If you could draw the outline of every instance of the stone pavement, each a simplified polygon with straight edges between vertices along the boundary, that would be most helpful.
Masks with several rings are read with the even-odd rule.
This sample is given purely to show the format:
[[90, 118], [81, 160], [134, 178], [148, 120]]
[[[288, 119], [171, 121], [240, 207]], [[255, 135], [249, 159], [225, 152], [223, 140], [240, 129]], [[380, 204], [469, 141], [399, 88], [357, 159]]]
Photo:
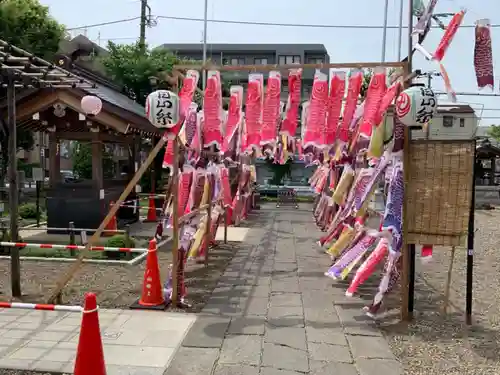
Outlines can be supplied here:
[[[191, 326], [196, 319], [194, 315], [149, 311], [127, 310], [108, 310], [102, 309], [99, 313], [107, 375], [162, 375], [169, 364], [174, 354]], [[0, 309], [0, 369], [12, 369], [65, 372], [72, 373], [75, 359], [82, 314], [50, 311], [7, 309]]]
[[247, 235], [245, 243], [239, 245], [239, 250], [221, 278], [211, 297], [184, 340], [165, 375], [303, 375], [398, 375], [403, 373], [400, 363], [396, 360], [379, 330], [364, 315], [361, 309], [364, 305], [360, 299], [344, 297], [346, 285], [335, 284], [323, 275], [329, 264], [327, 257], [319, 252], [315, 242], [319, 234], [313, 222], [310, 205], [302, 204], [299, 210], [282, 206], [279, 210], [267, 203], [260, 211], [255, 212], [249, 222], [252, 227]]

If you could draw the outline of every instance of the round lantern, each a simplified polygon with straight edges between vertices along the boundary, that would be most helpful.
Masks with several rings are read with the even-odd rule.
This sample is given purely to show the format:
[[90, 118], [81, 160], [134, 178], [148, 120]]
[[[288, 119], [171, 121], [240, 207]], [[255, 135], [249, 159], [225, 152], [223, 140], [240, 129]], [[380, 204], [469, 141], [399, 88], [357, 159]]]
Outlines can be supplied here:
[[432, 89], [422, 86], [413, 86], [402, 92], [396, 100], [395, 109], [396, 114], [402, 123], [407, 126], [422, 126], [428, 123], [435, 115], [437, 108], [437, 99]]
[[101, 112], [102, 108], [102, 102], [100, 98], [96, 96], [89, 95], [82, 97], [81, 103], [81, 107], [83, 111], [87, 116], [92, 115], [90, 116], [95, 116], [97, 115]]
[[148, 95], [146, 102], [146, 115], [148, 119], [154, 126], [158, 128], [171, 129], [176, 125], [179, 119], [179, 99], [177, 94], [167, 90], [157, 90]]

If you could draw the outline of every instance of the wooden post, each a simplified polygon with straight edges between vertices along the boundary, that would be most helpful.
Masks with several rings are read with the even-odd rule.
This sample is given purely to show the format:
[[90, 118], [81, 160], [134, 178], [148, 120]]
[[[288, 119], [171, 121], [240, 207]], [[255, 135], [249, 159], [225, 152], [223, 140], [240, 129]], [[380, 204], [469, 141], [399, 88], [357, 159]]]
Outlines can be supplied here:
[[172, 213], [173, 233], [172, 244], [173, 263], [172, 272], [172, 305], [176, 306], [180, 303], [179, 294], [179, 277], [178, 273], [179, 267], [179, 223], [178, 200], [179, 174], [179, 167], [178, 163], [179, 157], [179, 145], [178, 147], [177, 136], [174, 140], [170, 140], [173, 144], [173, 153], [174, 155], [172, 177], [171, 179], [172, 183], [172, 204], [173, 208]]
[[[403, 205], [403, 219], [402, 232], [403, 238], [402, 255], [401, 288], [401, 319], [404, 321], [411, 321], [414, 315], [409, 311], [410, 283], [411, 250], [411, 246], [408, 241], [408, 204], [407, 193], [409, 186], [409, 181], [410, 175], [409, 171], [410, 157], [410, 140], [411, 132], [409, 127], [405, 127], [403, 155], [404, 192]], [[409, 75], [412, 71], [413, 35], [412, 37], [413, 21], [413, 0], [409, 0], [408, 20], [409, 24], [408, 29], [408, 60], [404, 75], [405, 76]], [[405, 87], [411, 86], [411, 80], [405, 83]]]
[[227, 208], [228, 207], [224, 206], [224, 244], [227, 244], [227, 238], [228, 220], [228, 215]]
[[[17, 161], [17, 139], [16, 108], [15, 85], [13, 74], [9, 74], [8, 78], [7, 97], [8, 126], [9, 134], [8, 144], [9, 166], [9, 197], [10, 231], [11, 242], [16, 242], [18, 239], [18, 207], [19, 201]], [[20, 251], [18, 247], [12, 247], [10, 252], [11, 258], [11, 288], [12, 296], [18, 298], [22, 297], [21, 286], [21, 276]]]
[[208, 266], [209, 255], [209, 251], [211, 242], [211, 225], [212, 217], [211, 219], [212, 213], [212, 185], [213, 184], [209, 183], [208, 193], [209, 201], [207, 209], [207, 218], [204, 238], [205, 246], [206, 244], [205, 261], [204, 259], [205, 266]]
[[115, 204], [111, 208], [107, 215], [102, 222], [99, 227], [89, 240], [85, 249], [81, 251], [77, 259], [68, 272], [56, 283], [56, 287], [48, 301], [49, 304], [53, 303], [57, 296], [64, 287], [73, 277], [75, 273], [79, 270], [83, 263], [84, 258], [90, 249], [101, 235], [104, 229], [111, 219], [116, 213], [121, 205], [130, 193], [154, 159], [167, 140], [166, 136], [163, 136], [160, 141], [151, 152], [145, 162], [141, 166], [122, 193]]
[[[69, 222], [69, 244], [72, 245], [76, 245], [75, 232], [75, 226], [73, 221]], [[75, 251], [71, 249], [70, 251], [70, 255], [72, 258], [75, 254]]]

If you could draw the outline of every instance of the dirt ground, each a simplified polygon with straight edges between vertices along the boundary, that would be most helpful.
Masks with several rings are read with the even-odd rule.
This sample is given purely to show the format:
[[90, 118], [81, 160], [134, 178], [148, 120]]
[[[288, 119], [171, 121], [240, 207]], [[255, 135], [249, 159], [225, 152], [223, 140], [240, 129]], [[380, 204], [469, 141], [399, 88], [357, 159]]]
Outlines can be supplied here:
[[[424, 265], [417, 259], [416, 293], [415, 298], [415, 320], [410, 325], [399, 323], [398, 310], [392, 310], [387, 318], [382, 320], [380, 324], [386, 335], [395, 354], [405, 366], [405, 375], [436, 374], [457, 375], [462, 374], [485, 375], [500, 374], [500, 253], [500, 239], [498, 232], [500, 225], [500, 209], [492, 211], [476, 211], [475, 225], [478, 230], [475, 237], [473, 300], [473, 326], [467, 327], [465, 322], [466, 248], [457, 248], [455, 254], [450, 300], [452, 304], [447, 315], [443, 316], [441, 310], [451, 250], [450, 248], [435, 248], [432, 263]], [[391, 301], [392, 306], [397, 305], [396, 292]]]
[[[89, 264], [84, 264], [64, 290], [63, 297], [63, 304], [81, 304], [85, 292], [96, 292], [99, 305], [103, 308], [129, 308], [140, 296], [143, 280], [145, 261], [141, 264], [136, 266]], [[186, 273], [186, 283], [188, 290], [188, 299], [193, 305], [189, 312], [197, 312], [201, 309], [233, 255], [234, 250], [238, 245], [229, 243], [225, 245], [221, 243], [215, 248], [210, 250], [209, 266], [188, 263]], [[22, 269], [22, 282], [23, 302], [40, 303], [46, 302], [60, 277], [70, 269], [71, 264], [66, 263], [23, 261], [21, 265]], [[10, 262], [6, 260], [0, 260], [0, 300], [10, 300], [11, 296], [10, 285]], [[159, 260], [162, 284], [164, 283], [168, 272], [168, 266], [171, 262], [171, 253], [159, 252]]]

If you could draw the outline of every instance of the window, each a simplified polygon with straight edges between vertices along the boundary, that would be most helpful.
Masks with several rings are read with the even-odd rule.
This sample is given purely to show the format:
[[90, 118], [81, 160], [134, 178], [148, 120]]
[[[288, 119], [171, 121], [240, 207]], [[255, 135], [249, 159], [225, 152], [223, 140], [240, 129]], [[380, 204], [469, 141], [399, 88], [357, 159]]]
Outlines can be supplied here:
[[243, 65], [245, 64], [245, 60], [242, 58], [225, 58], [222, 60], [222, 64], [225, 65], [232, 65], [234, 66], [239, 65]]
[[291, 64], [300, 64], [301, 62], [301, 57], [298, 55], [291, 55], [289, 56], [279, 56], [279, 63], [280, 65]]
[[324, 59], [322, 58], [309, 58], [308, 61], [309, 64], [322, 64], [324, 63]]
[[453, 124], [454, 120], [453, 116], [444, 116], [443, 119], [443, 127], [453, 127]]
[[268, 63], [268, 59], [266, 58], [255, 58], [254, 62], [256, 66], [257, 65], [267, 65]]
[[460, 118], [460, 122], [459, 126], [463, 128], [464, 126], [465, 128], [465, 120], [464, 118]]

